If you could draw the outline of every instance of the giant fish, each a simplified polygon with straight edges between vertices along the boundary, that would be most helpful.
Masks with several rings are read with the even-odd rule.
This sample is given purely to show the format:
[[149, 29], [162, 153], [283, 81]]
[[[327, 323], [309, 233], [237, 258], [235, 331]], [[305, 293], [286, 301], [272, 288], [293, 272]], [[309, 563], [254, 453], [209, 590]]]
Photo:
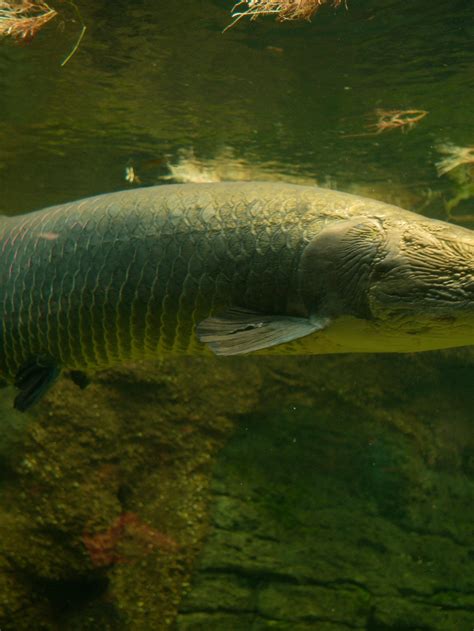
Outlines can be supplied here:
[[258, 353], [309, 354], [359, 352], [412, 352], [474, 344], [474, 232], [374, 200], [322, 188], [263, 182], [225, 183], [156, 186], [101, 195], [18, 216], [0, 218], [0, 377], [19, 388], [14, 405], [24, 411], [40, 398], [64, 368], [77, 375], [138, 358], [151, 358], [171, 353], [192, 354], [211, 351], [218, 355]]

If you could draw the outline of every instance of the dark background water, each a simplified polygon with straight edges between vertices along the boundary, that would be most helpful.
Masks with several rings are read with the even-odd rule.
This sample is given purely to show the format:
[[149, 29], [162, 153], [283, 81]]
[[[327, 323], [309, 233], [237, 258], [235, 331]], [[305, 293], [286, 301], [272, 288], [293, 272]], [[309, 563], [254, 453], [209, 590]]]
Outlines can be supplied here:
[[[472, 399], [474, 359], [471, 349], [411, 356], [353, 356], [232, 362], [176, 361], [100, 374], [83, 393], [64, 378], [28, 421], [11, 411], [11, 391], [0, 399], [0, 628], [16, 629], [222, 630], [335, 631], [350, 628], [372, 631], [449, 631], [474, 627], [474, 567], [473, 546], [474, 450]], [[440, 144], [474, 145], [474, 2], [467, 0], [349, 0], [347, 9], [322, 9], [310, 23], [277, 23], [271, 18], [242, 22], [223, 34], [233, 4], [224, 0], [187, 0], [167, 3], [155, 0], [77, 0], [87, 33], [68, 65], [59, 65], [74, 45], [81, 28], [72, 5], [57, 1], [59, 15], [29, 44], [0, 41], [0, 213], [15, 214], [83, 196], [126, 188], [125, 167], [133, 166], [145, 185], [166, 181], [171, 165], [191, 156], [215, 175], [297, 178], [393, 201], [434, 217], [447, 218], [446, 204], [462, 196], [453, 211], [462, 224], [473, 228], [473, 174], [467, 167], [440, 178], [436, 169]], [[395, 130], [368, 136], [377, 109], [425, 109], [429, 114], [410, 131]]]

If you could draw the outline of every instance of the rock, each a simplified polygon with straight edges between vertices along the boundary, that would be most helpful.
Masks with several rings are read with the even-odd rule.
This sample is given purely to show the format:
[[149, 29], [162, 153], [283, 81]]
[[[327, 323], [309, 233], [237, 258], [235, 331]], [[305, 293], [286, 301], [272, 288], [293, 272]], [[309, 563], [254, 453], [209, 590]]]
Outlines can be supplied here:
[[[272, 361], [264, 365], [266, 399], [236, 432], [219, 455], [212, 485], [211, 527], [188, 595], [183, 600], [175, 629], [206, 628], [220, 628], [215, 621], [232, 611], [232, 629], [342, 629], [447, 631], [454, 628], [467, 628], [473, 611], [470, 594], [474, 593], [474, 560], [471, 553], [474, 478], [464, 465], [472, 450], [473, 436], [466, 431], [472, 403], [467, 381], [472, 382], [472, 366], [466, 365], [454, 384], [449, 377], [454, 359], [438, 362], [436, 353], [419, 358], [322, 358], [296, 362]], [[443, 427], [450, 422], [450, 440], [443, 436]], [[235, 619], [237, 602], [241, 608], [241, 623]], [[243, 600], [231, 599], [240, 592]]]
[[472, 507], [474, 503], [474, 441], [471, 410], [474, 362], [469, 350], [416, 356], [358, 356], [223, 360], [190, 359], [137, 365], [98, 374], [83, 392], [65, 378], [8, 443], [16, 447], [2, 459], [0, 526], [0, 628], [9, 629], [45, 628], [178, 631], [213, 630], [341, 631], [350, 628], [372, 631], [448, 631], [469, 626], [473, 613]]

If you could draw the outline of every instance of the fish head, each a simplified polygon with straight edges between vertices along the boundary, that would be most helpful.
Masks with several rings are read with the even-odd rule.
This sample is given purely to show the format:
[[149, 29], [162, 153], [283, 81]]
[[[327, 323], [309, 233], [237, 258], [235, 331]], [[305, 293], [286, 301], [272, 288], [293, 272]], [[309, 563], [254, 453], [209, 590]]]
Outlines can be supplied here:
[[401, 210], [401, 217], [387, 215], [367, 217], [357, 217], [328, 224], [307, 246], [300, 265], [300, 292], [309, 314], [327, 318], [334, 323], [334, 330], [345, 339], [344, 350], [385, 351], [409, 352], [474, 344], [474, 232], [439, 221], [424, 218]]
[[368, 304], [372, 318], [384, 326], [408, 335], [415, 335], [436, 341], [436, 347], [455, 346], [474, 343], [474, 232], [442, 222], [428, 219], [411, 221], [400, 221], [387, 226], [385, 237], [385, 257], [375, 262], [368, 292]]

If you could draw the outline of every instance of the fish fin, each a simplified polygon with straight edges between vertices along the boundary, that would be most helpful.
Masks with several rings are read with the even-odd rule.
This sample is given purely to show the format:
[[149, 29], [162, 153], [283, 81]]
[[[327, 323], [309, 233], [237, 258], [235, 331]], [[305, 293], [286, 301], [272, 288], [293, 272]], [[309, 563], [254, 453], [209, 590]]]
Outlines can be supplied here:
[[70, 370], [67, 374], [71, 381], [76, 385], [82, 390], [86, 388], [91, 382], [91, 380], [88, 375], [84, 372], [79, 370]]
[[200, 341], [204, 343], [217, 355], [234, 355], [243, 354], [286, 343], [308, 335], [324, 328], [330, 321], [326, 318], [308, 318], [272, 315], [264, 315], [248, 310], [236, 308], [230, 308], [220, 315], [208, 318], [199, 323], [197, 327], [197, 334]]
[[43, 361], [37, 357], [23, 366], [16, 375], [15, 382], [15, 386], [20, 389], [20, 393], [15, 397], [14, 406], [18, 411], [25, 411], [37, 403], [56, 380], [60, 373], [60, 369], [56, 364]]

